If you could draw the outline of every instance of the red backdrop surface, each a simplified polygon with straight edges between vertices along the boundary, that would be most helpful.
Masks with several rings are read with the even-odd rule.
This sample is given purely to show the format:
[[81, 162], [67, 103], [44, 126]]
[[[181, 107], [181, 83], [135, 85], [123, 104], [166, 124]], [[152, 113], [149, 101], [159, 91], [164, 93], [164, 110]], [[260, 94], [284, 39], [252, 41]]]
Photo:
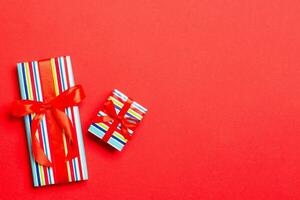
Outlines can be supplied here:
[[[125, 0], [47, 1], [1, 1], [0, 5], [0, 106], [1, 112], [0, 117], [0, 178], [1, 188], [0, 199], [199, 199], [250, 199], [300, 199], [300, 78], [300, 2], [291, 0], [229, 0], [178, 0], [174, 1], [160, 0]], [[83, 85], [87, 96], [80, 108], [89, 175], [86, 182], [33, 189], [23, 120], [12, 119], [9, 115], [10, 104], [16, 99], [20, 98], [16, 67], [17, 62], [60, 55], [71, 55], [76, 82]], [[114, 87], [129, 95], [148, 108], [149, 112], [131, 141], [122, 153], [111, 151], [88, 135], [87, 129], [90, 121], [105, 98]]]

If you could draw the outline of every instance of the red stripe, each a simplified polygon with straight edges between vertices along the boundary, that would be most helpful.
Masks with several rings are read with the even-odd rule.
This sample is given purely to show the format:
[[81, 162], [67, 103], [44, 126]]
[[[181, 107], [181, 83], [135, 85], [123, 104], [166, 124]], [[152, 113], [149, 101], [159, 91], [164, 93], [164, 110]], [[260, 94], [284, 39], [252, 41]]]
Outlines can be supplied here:
[[55, 63], [55, 67], [57, 76], [57, 80], [56, 80], [58, 84], [59, 95], [62, 91], [61, 80], [61, 78], [59, 69], [58, 65], [59, 67], [58, 59], [56, 58], [54, 58]]
[[[61, 134], [62, 131], [56, 122], [52, 112], [46, 112], [46, 121], [48, 133], [49, 143], [50, 148], [52, 157], [53, 168], [53, 172], [55, 180], [55, 183], [62, 183], [69, 182], [66, 163], [65, 160], [65, 154], [64, 150], [63, 145], [57, 145], [59, 144], [63, 144], [63, 140]], [[44, 98], [44, 102], [48, 102], [56, 96], [54, 86], [54, 79], [53, 79], [51, 63], [49, 59], [39, 61], [39, 66], [40, 78], [43, 96]]]
[[[63, 91], [61, 79], [61, 76], [59, 68], [59, 62], [58, 58], [53, 59], [55, 60], [55, 66], [57, 74], [57, 80], [59, 92], [60, 94]], [[72, 172], [73, 170], [73, 166], [72, 162], [69, 162], [70, 170]], [[71, 176], [71, 181], [75, 180], [74, 175], [73, 177], [73, 173], [71, 173], [70, 172]], [[69, 145], [67, 143], [67, 150], [69, 149]]]
[[[66, 59], [64, 56], [63, 58], [65, 69], [67, 88], [71, 87], [70, 86], [70, 81], [68, 73], [68, 69], [66, 61]], [[79, 169], [76, 170], [79, 170], [80, 177], [78, 177], [78, 180], [82, 180], [83, 178], [82, 168], [81, 164], [80, 153], [78, 153], [78, 163]], [[74, 108], [75, 107], [71, 107], [71, 115], [74, 128], [76, 133], [78, 133], [75, 125]], [[75, 143], [78, 144], [78, 139], [76, 134]], [[80, 147], [78, 146], [77, 146], [78, 148]]]
[[[72, 161], [73, 159], [69, 161], [70, 171], [72, 179], [72, 182], [74, 180], [75, 182], [74, 168], [73, 162]], [[69, 143], [68, 145], [67, 143], [67, 149], [71, 148], [70, 147]], [[62, 75], [60, 74], [60, 70], [59, 73], [61, 77]], [[65, 88], [65, 89], [69, 89], [67, 88], [69, 87]], [[58, 62], [58, 57], [57, 60]], [[61, 68], [63, 67], [62, 65]], [[76, 141], [75, 139], [74, 142]]]
[[[70, 170], [72, 181], [74, 180], [75, 182], [74, 167], [72, 160], [74, 159], [70, 160], [69, 161]], [[59, 79], [60, 87], [62, 87], [62, 79]], [[67, 144], [67, 149], [69, 150], [71, 148], [69, 144]], [[62, 74], [60, 74], [61, 71], [59, 69], [58, 73], [59, 72], [59, 76], [62, 77]], [[73, 140], [74, 140], [74, 143], [76, 143], [75, 137]], [[57, 57], [57, 62], [59, 62], [58, 58]], [[61, 68], [64, 66], [60, 66]], [[67, 88], [69, 87], [65, 88], [65, 89], [69, 89]]]
[[[33, 68], [32, 64], [30, 61], [29, 66], [30, 80], [32, 88], [33, 100], [37, 101], [36, 91], [36, 87], [35, 86], [36, 80], [34, 78], [33, 71], [32, 67]], [[41, 127], [41, 125], [38, 130], [38, 134], [40, 143], [41, 146], [45, 153], [45, 149], [42, 136]], [[47, 167], [43, 166], [42, 165], [42, 169], [44, 174], [45, 180], [45, 184], [48, 185], [49, 185], [48, 174]]]

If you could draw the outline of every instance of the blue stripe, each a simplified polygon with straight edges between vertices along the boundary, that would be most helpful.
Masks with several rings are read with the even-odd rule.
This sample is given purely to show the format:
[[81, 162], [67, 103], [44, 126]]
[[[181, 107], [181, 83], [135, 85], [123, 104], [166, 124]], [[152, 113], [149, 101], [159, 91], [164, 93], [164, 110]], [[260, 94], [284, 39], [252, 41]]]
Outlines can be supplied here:
[[65, 86], [64, 78], [63, 80], [63, 75], [64, 75], [62, 71], [62, 65], [61, 60], [62, 59], [58, 58], [59, 62], [59, 68], [61, 76], [61, 81], [63, 84], [62, 83], [63, 91], [67, 90], [66, 89]]
[[[27, 99], [29, 99], [29, 93], [27, 84], [26, 80], [25, 71], [25, 67], [23, 62], [22, 64], [23, 70], [23, 74], [25, 86], [26, 94]], [[38, 166], [37, 162], [35, 162], [35, 166], [37, 173], [38, 186], [42, 185], [41, 184], [40, 179]], [[28, 115], [30, 124], [31, 124], [32, 120], [32, 119], [31, 115]]]
[[124, 145], [118, 142], [118, 141], [111, 137], [108, 141], [109, 142], [106, 142], [115, 148], [120, 151], [123, 149]]
[[[126, 112], [126, 116], [127, 115], [139, 121], [141, 120], [137, 118], [128, 112]], [[119, 113], [121, 109], [120, 107], [114, 104], [115, 105], [115, 109], [117, 109], [117, 113]]]
[[25, 71], [24, 67], [24, 63], [21, 63], [22, 67], [23, 82], [25, 87], [25, 95], [27, 100], [29, 100], [27, 90], [28, 92], [26, 81]]
[[75, 164], [75, 159], [72, 160], [75, 171], [75, 180], [78, 181], [77, 173], [76, 162]]
[[[59, 64], [59, 70], [62, 86], [62, 91], [64, 91], [68, 88], [67, 87], [65, 80], [65, 76], [66, 76], [64, 72], [63, 74], [62, 58], [60, 57], [58, 58]], [[72, 159], [72, 162], [74, 167], [75, 181], [78, 181], [77, 171], [76, 162], [75, 164], [75, 159]], [[71, 117], [71, 111], [70, 113], [67, 107], [65, 110], [65, 111], [67, 114], [70, 119]]]
[[[37, 83], [37, 82], [41, 80], [38, 80], [37, 77], [36, 66], [35, 62], [32, 62], [33, 67], [32, 68], [34, 73], [34, 77], [36, 89], [36, 93], [38, 98], [38, 101], [42, 101], [42, 98], [40, 93], [39, 92], [41, 89]], [[43, 142], [44, 147], [46, 156], [49, 157], [49, 156], [46, 143], [45, 141], [46, 139], [46, 135], [44, 129], [45, 131], [45, 126], [43, 122], [44, 121], [39, 122], [41, 123], [41, 131], [44, 139]], [[50, 167], [47, 167], [48, 177], [50, 185], [52, 182], [53, 184], [52, 179], [50, 172]]]
[[116, 89], [114, 89], [113, 93], [124, 101], [127, 101], [128, 99], [128, 97]]
[[[119, 113], [121, 109], [121, 107], [117, 106], [119, 105], [114, 104], [115, 108], [117, 111], [117, 113]], [[140, 120], [131, 114], [127, 111], [126, 114], [127, 115], [140, 121]]]
[[125, 114], [127, 115], [139, 121], [141, 120], [139, 119], [128, 112]]
[[127, 144], [115, 136], [114, 135], [110, 136], [115, 139], [121, 143], [122, 144], [124, 145]]
[[[82, 176], [83, 174], [82, 180], [87, 180], [88, 178], [87, 166], [85, 154], [83, 138], [82, 137], [82, 132], [80, 120], [79, 111], [77, 106], [73, 106], [75, 107], [72, 107], [74, 114], [74, 124], [76, 128], [77, 132], [76, 132], [78, 139], [79, 150], [80, 156], [79, 164], [81, 165], [82, 169]], [[69, 56], [67, 56], [63, 58], [65, 58], [67, 63], [66, 67], [68, 70], [69, 80], [71, 88], [73, 85], [74, 87], [74, 78], [73, 74], [71, 61]]]
[[104, 132], [105, 133], [107, 131], [98, 125], [99, 124], [94, 123], [93, 125], [98, 129]]
[[[89, 128], [88, 131], [96, 136], [101, 139], [105, 134], [105, 132], [104, 132], [96, 127], [96, 125], [95, 127], [93, 123]], [[124, 145], [117, 141], [115, 138], [111, 137], [108, 141], [107, 143], [115, 148], [120, 151], [123, 149]]]
[[[27, 114], [24, 118], [25, 125], [27, 137], [27, 140], [29, 152], [30, 155], [31, 167], [33, 178], [34, 186], [38, 186], [37, 184], [37, 180], [35, 168], [34, 167], [35, 165], [32, 153], [31, 154], [30, 152], [32, 152], [31, 143], [30, 126], [28, 115]], [[25, 89], [23, 76], [22, 63], [18, 63], [18, 72], [19, 80], [21, 95], [22, 99], [26, 99], [26, 93]]]
[[[46, 137], [44, 129], [45, 129], [44, 123], [41, 121], [41, 127], [43, 128], [41, 128], [44, 139], [46, 140]], [[52, 178], [50, 174], [50, 167], [47, 167], [48, 175], [49, 182], [52, 183]], [[48, 157], [49, 157], [46, 144], [44, 143], [46, 142], [43, 142], [45, 149], [46, 152], [45, 152], [47, 156]]]
[[[24, 63], [22, 63], [22, 68], [23, 78], [25, 89], [26, 99], [29, 100], [29, 99], [28, 95], [29, 97], [28, 87], [26, 82], [25, 69]], [[37, 164], [37, 162], [35, 162], [35, 166], [37, 173], [38, 186], [41, 186], [40, 178], [39, 174], [39, 170]], [[32, 120], [31, 115], [27, 115], [29, 116], [29, 121], [31, 125]]]
[[[39, 172], [38, 164], [35, 160], [35, 167], [37, 171], [37, 175], [38, 185], [41, 186], [41, 182]], [[31, 114], [30, 116], [29, 114], [29, 119], [31, 125], [32, 119]]]
[[88, 131], [89, 131], [96, 136], [101, 139], [102, 139], [105, 134], [106, 133], [100, 130], [96, 128], [98, 127], [96, 127], [92, 124], [89, 128]]
[[[112, 135], [111, 137], [115, 139], [119, 142], [123, 144], [124, 146], [126, 143], [122, 141], [118, 138], [116, 136]], [[101, 127], [95, 123], [93, 125], [98, 129], [106, 133], [106, 131]]]
[[133, 102], [132, 105], [136, 108], [143, 113], [146, 113], [147, 111], [148, 110], [136, 102]]

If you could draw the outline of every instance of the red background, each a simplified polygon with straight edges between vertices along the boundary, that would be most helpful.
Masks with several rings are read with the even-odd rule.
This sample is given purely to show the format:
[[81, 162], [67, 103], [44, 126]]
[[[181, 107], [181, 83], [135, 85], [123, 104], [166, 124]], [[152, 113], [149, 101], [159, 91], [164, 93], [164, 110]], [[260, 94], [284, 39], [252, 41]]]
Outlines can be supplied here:
[[[1, 83], [0, 154], [1, 199], [147, 199], [250, 199], [300, 199], [300, 143], [300, 36], [300, 2], [290, 0], [178, 0], [174, 1], [160, 0], [124, 0], [48, 1], [2, 1], [0, 5], [0, 79]], [[50, 57], [71, 54], [76, 82], [83, 85], [87, 96], [80, 109], [89, 174], [89, 181], [79, 183], [33, 189], [23, 120], [12, 119], [9, 115], [9, 107], [13, 100], [20, 98], [16, 70], [16, 62]], [[121, 153], [111, 151], [88, 135], [87, 130], [90, 121], [105, 98], [114, 87], [129, 95], [150, 110], [132, 140]]]

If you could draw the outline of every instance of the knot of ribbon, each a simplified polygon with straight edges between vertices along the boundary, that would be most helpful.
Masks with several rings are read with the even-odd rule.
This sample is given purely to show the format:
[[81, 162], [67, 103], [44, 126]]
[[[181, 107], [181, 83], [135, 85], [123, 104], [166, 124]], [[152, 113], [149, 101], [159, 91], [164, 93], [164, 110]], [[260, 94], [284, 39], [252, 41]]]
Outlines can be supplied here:
[[72, 123], [67, 115], [66, 116], [65, 109], [68, 107], [75, 106], [79, 104], [83, 100], [85, 96], [81, 85], [77, 85], [72, 87], [71, 87], [49, 101], [48, 102], [44, 102], [29, 100], [17, 100], [13, 105], [12, 110], [12, 114], [17, 117], [21, 117], [30, 114], [35, 114], [32, 120], [31, 125], [31, 134], [32, 150], [35, 161], [40, 164], [48, 167], [52, 166], [52, 164], [47, 157], [44, 152], [35, 134], [40, 127], [40, 123], [46, 113], [47, 112], [51, 112], [53, 115], [57, 124], [63, 131], [66, 137], [68, 144], [70, 144], [70, 148], [66, 157], [67, 160], [71, 159], [77, 156], [78, 153], [75, 148], [73, 142], [73, 136], [76, 134]]
[[120, 134], [125, 138], [129, 140], [131, 136], [128, 131], [128, 129], [132, 129], [136, 127], [139, 121], [139, 120], [136, 119], [131, 117], [125, 117], [125, 115], [131, 104], [131, 100], [128, 100], [124, 105], [121, 111], [117, 115], [114, 104], [112, 100], [108, 100], [104, 105], [104, 112], [108, 115], [102, 116], [97, 115], [94, 120], [94, 123], [109, 122], [113, 122], [113, 123], [102, 139], [107, 142], [115, 130], [118, 125], [120, 124], [120, 128], [121, 130]]

